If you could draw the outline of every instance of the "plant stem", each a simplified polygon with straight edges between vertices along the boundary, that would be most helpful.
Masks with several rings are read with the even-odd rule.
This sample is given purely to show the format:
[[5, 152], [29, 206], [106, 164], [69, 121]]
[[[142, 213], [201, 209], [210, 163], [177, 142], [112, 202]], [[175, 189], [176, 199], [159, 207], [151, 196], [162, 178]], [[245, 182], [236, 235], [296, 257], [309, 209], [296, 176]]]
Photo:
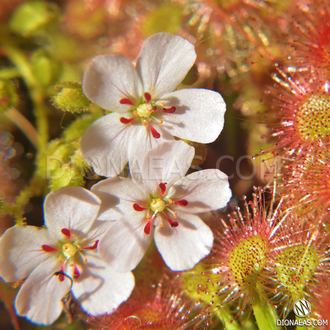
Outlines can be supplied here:
[[36, 130], [32, 124], [17, 110], [15, 108], [11, 108], [5, 112], [5, 115], [23, 132], [29, 140], [34, 146], [37, 149], [37, 145], [40, 138]]
[[29, 89], [31, 98], [34, 106], [34, 112], [36, 119], [36, 123], [38, 134], [38, 146], [37, 151], [39, 152], [45, 148], [48, 142], [48, 131], [47, 110], [44, 104], [44, 93], [43, 88], [38, 82], [35, 78], [32, 72], [28, 61], [24, 54], [18, 49], [13, 46], [7, 44], [2, 48], [5, 50], [6, 54], [11, 61], [16, 67], [19, 72], [22, 76], [26, 84]]
[[271, 305], [269, 305], [267, 301], [260, 295], [259, 291], [254, 289], [253, 292], [253, 297], [252, 306], [254, 314], [255, 317], [258, 325], [259, 330], [274, 330], [278, 329], [277, 325], [276, 324], [276, 315], [275, 311]]

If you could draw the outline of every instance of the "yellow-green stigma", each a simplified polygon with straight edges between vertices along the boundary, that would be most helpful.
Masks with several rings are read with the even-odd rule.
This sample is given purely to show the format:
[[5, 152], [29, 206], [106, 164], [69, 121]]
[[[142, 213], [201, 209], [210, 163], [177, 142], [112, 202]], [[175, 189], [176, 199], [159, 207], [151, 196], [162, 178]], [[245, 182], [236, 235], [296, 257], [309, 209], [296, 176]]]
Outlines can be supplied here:
[[163, 199], [159, 198], [155, 198], [154, 200], [153, 198], [150, 204], [150, 209], [154, 212], [160, 213], [161, 212], [165, 209], [166, 205], [165, 201]]
[[74, 256], [75, 254], [79, 249], [78, 247], [71, 243], [64, 243], [62, 247], [62, 252], [64, 256], [68, 259]]
[[149, 118], [153, 111], [153, 108], [150, 103], [143, 103], [136, 108], [136, 112], [139, 117], [144, 118]]
[[252, 279], [259, 274], [266, 264], [267, 258], [268, 247], [265, 241], [259, 236], [248, 238], [241, 242], [235, 247], [231, 253], [229, 260], [229, 267], [233, 276], [238, 283], [243, 283]]
[[329, 135], [330, 131], [330, 96], [322, 94], [315, 94], [308, 97], [299, 107], [297, 113], [297, 120], [296, 122], [297, 128], [303, 140], [314, 141], [318, 139], [324, 139]]

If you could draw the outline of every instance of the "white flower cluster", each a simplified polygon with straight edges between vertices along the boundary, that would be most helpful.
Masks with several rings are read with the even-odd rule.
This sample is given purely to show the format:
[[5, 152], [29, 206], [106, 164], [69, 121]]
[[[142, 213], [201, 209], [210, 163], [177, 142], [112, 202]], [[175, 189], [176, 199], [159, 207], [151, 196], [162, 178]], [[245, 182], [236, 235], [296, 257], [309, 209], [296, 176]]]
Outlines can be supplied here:
[[[194, 148], [174, 137], [206, 144], [215, 140], [223, 129], [225, 105], [219, 93], [203, 89], [187, 89], [175, 90], [187, 74], [196, 59], [195, 47], [183, 38], [165, 33], [159, 33], [148, 38], [143, 44], [135, 66], [123, 56], [115, 54], [98, 56], [91, 61], [84, 74], [83, 91], [90, 100], [110, 112], [91, 125], [81, 138], [81, 149], [83, 156], [97, 174], [108, 177], [92, 187], [91, 191], [77, 187], [64, 187], [47, 195], [44, 204], [45, 229], [32, 226], [18, 226], [8, 229], [0, 239], [0, 275], [8, 282], [25, 280], [18, 293], [15, 303], [17, 313], [36, 323], [47, 325], [53, 323], [61, 313], [63, 308], [61, 300], [70, 292], [89, 315], [100, 315], [113, 312], [121, 303], [129, 297], [134, 286], [134, 278], [131, 272], [141, 261], [153, 237], [159, 251], [168, 267], [175, 271], [189, 270], [211, 251], [213, 244], [213, 233], [197, 214], [225, 207], [231, 196], [227, 176], [218, 170], [203, 170], [185, 176], [194, 157]], [[118, 176], [128, 162], [130, 169], [130, 178]]]

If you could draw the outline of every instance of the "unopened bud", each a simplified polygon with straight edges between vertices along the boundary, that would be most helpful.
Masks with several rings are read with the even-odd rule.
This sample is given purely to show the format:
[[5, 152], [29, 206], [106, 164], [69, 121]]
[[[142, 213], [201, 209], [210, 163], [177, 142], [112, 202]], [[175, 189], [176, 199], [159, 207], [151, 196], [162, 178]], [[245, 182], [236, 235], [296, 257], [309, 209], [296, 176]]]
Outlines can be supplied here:
[[62, 109], [63, 111], [74, 112], [80, 113], [81, 112], [90, 110], [91, 101], [85, 96], [82, 90], [80, 83], [74, 82], [61, 82], [55, 86], [55, 90], [59, 93], [52, 97], [53, 104], [58, 108]]

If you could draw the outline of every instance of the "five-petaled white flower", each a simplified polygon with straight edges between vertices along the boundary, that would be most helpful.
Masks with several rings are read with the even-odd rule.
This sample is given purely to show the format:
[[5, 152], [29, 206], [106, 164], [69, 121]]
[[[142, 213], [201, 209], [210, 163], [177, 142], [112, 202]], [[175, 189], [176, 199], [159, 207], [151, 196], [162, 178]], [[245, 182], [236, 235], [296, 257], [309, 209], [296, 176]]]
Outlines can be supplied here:
[[44, 205], [45, 222], [46, 228], [40, 228], [33, 226], [18, 226], [8, 229], [0, 239], [0, 275], [8, 282], [12, 282], [26, 279], [19, 291], [15, 303], [16, 311], [20, 316], [25, 316], [33, 322], [46, 325], [53, 323], [60, 315], [63, 308], [61, 300], [67, 295], [70, 290], [86, 312], [92, 315], [100, 315], [112, 312], [121, 303], [128, 298], [134, 286], [134, 278], [131, 273], [117, 274], [100, 259], [98, 252], [98, 242], [111, 223], [95, 221], [100, 207], [100, 199], [92, 193], [82, 188], [76, 187], [65, 187], [47, 195]]
[[131, 169], [132, 179], [121, 177], [112, 178], [101, 181], [92, 187], [92, 191], [102, 199], [102, 205], [98, 220], [113, 220], [118, 219], [100, 242], [99, 249], [101, 257], [117, 271], [125, 272], [134, 269], [143, 257], [151, 241], [154, 237], [156, 245], [165, 262], [171, 269], [176, 271], [190, 269], [211, 251], [213, 243], [213, 235], [211, 230], [196, 214], [218, 209], [224, 207], [230, 199], [231, 195], [227, 176], [218, 170], [212, 169], [195, 172], [184, 177], [190, 166], [194, 155], [194, 148], [181, 141], [175, 141], [164, 143], [149, 151], [144, 158], [141, 172]]
[[182, 37], [165, 33], [158, 33], [145, 40], [138, 56], [136, 67], [126, 58], [119, 54], [113, 54], [96, 56], [89, 64], [84, 74], [83, 83], [83, 91], [88, 98], [101, 107], [112, 112], [99, 119], [88, 128], [81, 139], [81, 149], [84, 159], [92, 166], [97, 174], [109, 177], [117, 175], [122, 171], [127, 162], [132, 160], [135, 155], [142, 155], [162, 142], [174, 140], [173, 136], [201, 143], [209, 143], [214, 141], [219, 135], [223, 127], [226, 106], [220, 94], [214, 91], [203, 89], [183, 89], [174, 91], [182, 81], [195, 62], [196, 54], [193, 45]]

